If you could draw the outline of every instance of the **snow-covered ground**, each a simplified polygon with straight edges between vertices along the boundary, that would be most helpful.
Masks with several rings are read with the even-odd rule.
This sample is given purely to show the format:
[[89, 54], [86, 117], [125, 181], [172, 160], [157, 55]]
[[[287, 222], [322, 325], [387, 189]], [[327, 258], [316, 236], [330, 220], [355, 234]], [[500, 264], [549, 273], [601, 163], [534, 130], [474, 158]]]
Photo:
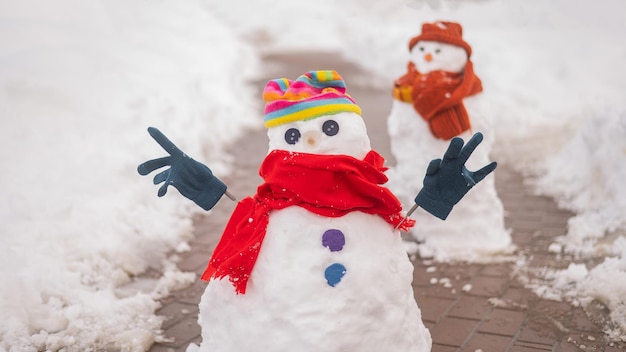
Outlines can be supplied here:
[[[626, 70], [622, 66], [626, 59], [626, 4], [619, 0], [487, 0], [477, 1], [413, 0], [321, 0], [313, 2], [250, 0], [244, 5], [237, 1], [58, 0], [53, 3], [41, 0], [14, 1], [0, 0], [0, 224], [0, 351], [68, 350], [81, 352], [89, 348], [142, 351], [159, 337], [160, 320], [154, 313], [159, 297], [196, 279], [193, 274], [179, 272], [168, 252], [186, 250], [191, 228], [190, 215], [198, 208], [173, 192], [164, 200], [156, 200], [156, 189], [148, 179], [136, 175], [136, 164], [164, 153], [145, 131], [148, 126], [159, 127], [189, 154], [209, 164], [217, 175], [227, 174], [229, 157], [221, 152], [249, 127], [261, 127], [262, 111], [260, 94], [245, 83], [260, 75], [259, 57], [266, 52], [312, 50], [337, 51], [371, 72], [370, 84], [385, 87], [405, 70], [407, 39], [420, 32], [422, 22], [448, 18], [464, 24], [464, 38], [472, 45], [475, 70], [481, 79], [496, 122], [495, 159], [520, 169], [541, 193], [554, 197], [564, 207], [575, 211], [568, 234], [550, 248], [555, 251], [607, 257], [595, 268], [573, 263], [567, 270], [544, 272], [544, 281], [534, 285], [538, 293], [583, 304], [594, 298], [609, 306], [618, 329], [612, 335], [626, 340], [626, 181]], [[153, 280], [131, 281], [134, 276], [148, 270], [163, 273]]]
[[[181, 197], [169, 196], [167, 201], [157, 201], [156, 190], [148, 178], [139, 177], [135, 168], [141, 162], [165, 153], [150, 137], [145, 128], [158, 125], [188, 153], [211, 161], [214, 172], [225, 174], [228, 158], [221, 155], [222, 145], [236, 137], [255, 120], [254, 92], [244, 84], [246, 75], [257, 67], [256, 54], [210, 13], [202, 1], [70, 1], [0, 1], [0, 147], [1, 183], [0, 220], [0, 351], [58, 350], [67, 345], [70, 351], [105, 350], [142, 351], [158, 337], [161, 321], [154, 313], [158, 306], [157, 299], [197, 279], [193, 273], [181, 273], [166, 255], [169, 250], [184, 250], [191, 233], [190, 213], [196, 208]], [[130, 283], [133, 276], [149, 270], [164, 273], [157, 279]]]

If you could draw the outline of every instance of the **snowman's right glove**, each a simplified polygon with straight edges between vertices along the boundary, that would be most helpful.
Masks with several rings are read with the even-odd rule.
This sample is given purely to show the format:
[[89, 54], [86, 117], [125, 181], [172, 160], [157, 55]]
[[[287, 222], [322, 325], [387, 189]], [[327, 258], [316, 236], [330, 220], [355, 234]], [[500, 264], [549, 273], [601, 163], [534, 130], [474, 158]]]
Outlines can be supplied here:
[[469, 171], [464, 164], [478, 145], [483, 139], [482, 133], [475, 133], [465, 146], [463, 139], [457, 137], [452, 139], [447, 150], [444, 155], [443, 159], [438, 159], [432, 160], [428, 166], [423, 182], [424, 186], [415, 198], [415, 203], [433, 215], [443, 220], [445, 220], [451, 211], [454, 205], [460, 201], [469, 190], [497, 167], [497, 163], [493, 162], [475, 172]]
[[157, 174], [152, 182], [156, 185], [164, 182], [158, 191], [158, 196], [161, 197], [166, 194], [168, 185], [172, 185], [184, 196], [194, 202], [205, 210], [210, 210], [219, 200], [225, 192], [229, 197], [233, 197], [226, 192], [227, 187], [223, 182], [213, 175], [210, 169], [205, 165], [189, 157], [177, 147], [162, 133], [157, 129], [153, 127], [149, 127], [147, 132], [171, 155], [164, 157], [147, 161], [139, 165], [137, 169], [138, 173], [144, 176], [161, 167], [169, 166], [171, 167]]

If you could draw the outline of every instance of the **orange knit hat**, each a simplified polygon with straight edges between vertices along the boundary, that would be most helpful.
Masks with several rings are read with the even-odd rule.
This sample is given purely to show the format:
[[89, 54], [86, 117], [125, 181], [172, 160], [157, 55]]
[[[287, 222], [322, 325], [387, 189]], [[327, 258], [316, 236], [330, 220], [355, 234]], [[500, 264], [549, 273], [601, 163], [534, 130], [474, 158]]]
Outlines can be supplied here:
[[439, 21], [432, 23], [424, 23], [422, 26], [422, 34], [412, 38], [409, 43], [409, 51], [411, 51], [418, 41], [431, 41], [442, 42], [464, 48], [468, 55], [468, 57], [471, 56], [471, 47], [462, 38], [462, 28], [459, 23], [443, 21]]

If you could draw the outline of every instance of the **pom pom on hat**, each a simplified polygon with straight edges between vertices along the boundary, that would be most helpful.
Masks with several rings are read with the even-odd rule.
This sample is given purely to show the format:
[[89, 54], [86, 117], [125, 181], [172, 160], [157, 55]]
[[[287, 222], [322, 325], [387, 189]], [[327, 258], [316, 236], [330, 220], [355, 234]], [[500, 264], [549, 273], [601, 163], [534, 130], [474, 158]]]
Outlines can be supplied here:
[[424, 23], [422, 26], [422, 33], [409, 41], [409, 51], [411, 51], [418, 41], [430, 41], [441, 42], [462, 47], [470, 57], [472, 51], [470, 45], [462, 39], [462, 27], [459, 23], [444, 21], [439, 21], [432, 23]]
[[264, 123], [267, 128], [300, 120], [308, 120], [322, 116], [346, 112], [354, 112], [360, 115], [362, 110], [346, 92], [346, 86], [341, 76], [335, 70], [324, 70], [322, 71], [310, 71], [300, 76], [294, 81], [283, 78], [271, 80], [266, 85], [263, 92], [263, 98], [266, 104]]

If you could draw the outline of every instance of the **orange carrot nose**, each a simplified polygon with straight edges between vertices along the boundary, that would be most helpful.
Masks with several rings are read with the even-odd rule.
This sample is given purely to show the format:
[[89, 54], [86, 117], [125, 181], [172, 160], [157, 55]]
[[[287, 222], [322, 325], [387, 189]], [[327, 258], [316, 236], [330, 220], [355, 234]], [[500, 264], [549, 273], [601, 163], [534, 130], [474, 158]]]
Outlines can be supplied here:
[[430, 53], [428, 53], [424, 55], [424, 59], [428, 62], [432, 61], [433, 57], [432, 56]]

